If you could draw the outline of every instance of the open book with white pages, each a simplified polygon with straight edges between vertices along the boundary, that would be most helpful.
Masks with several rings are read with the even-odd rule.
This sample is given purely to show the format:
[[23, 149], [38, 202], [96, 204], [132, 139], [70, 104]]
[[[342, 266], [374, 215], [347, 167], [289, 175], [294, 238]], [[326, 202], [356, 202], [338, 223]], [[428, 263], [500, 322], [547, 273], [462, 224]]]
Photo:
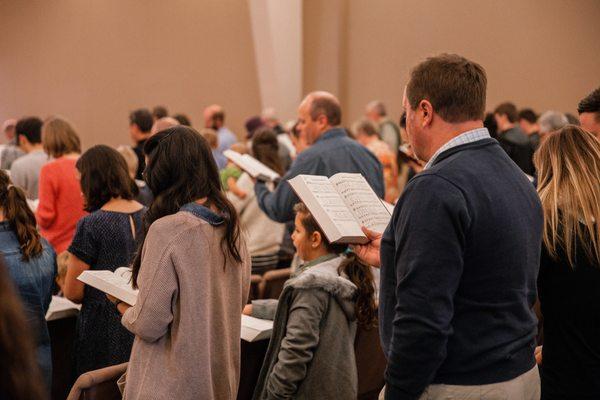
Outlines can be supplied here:
[[361, 229], [361, 225], [376, 232], [383, 232], [390, 221], [393, 208], [390, 204], [386, 205], [376, 194], [362, 175], [357, 173], [339, 173], [328, 178], [324, 176], [312, 175], [298, 175], [288, 181], [297, 195], [307, 207], [331, 243], [363, 244], [369, 241]]
[[78, 315], [82, 305], [74, 303], [66, 298], [58, 296], [52, 296], [48, 311], [47, 312], [45, 317], [46, 321], [51, 321], [70, 317]]
[[[107, 270], [97, 271], [84, 271], [77, 279], [105, 293], [109, 294], [130, 305], [135, 305], [139, 291], [132, 288], [131, 281], [131, 269], [126, 267], [121, 267], [112, 272]], [[241, 339], [250, 342], [269, 339], [271, 335], [273, 325], [273, 321], [259, 319], [241, 314]]]
[[77, 279], [82, 282], [114, 297], [130, 305], [135, 305], [137, 299], [138, 291], [132, 287], [131, 279], [132, 275], [131, 268], [125, 267], [119, 267], [114, 272], [107, 270], [87, 270], [80, 274]]
[[241, 154], [232, 150], [225, 150], [223, 153], [224, 156], [250, 175], [253, 178], [268, 182], [271, 181], [275, 181], [281, 178], [279, 174], [255, 158], [247, 154]]

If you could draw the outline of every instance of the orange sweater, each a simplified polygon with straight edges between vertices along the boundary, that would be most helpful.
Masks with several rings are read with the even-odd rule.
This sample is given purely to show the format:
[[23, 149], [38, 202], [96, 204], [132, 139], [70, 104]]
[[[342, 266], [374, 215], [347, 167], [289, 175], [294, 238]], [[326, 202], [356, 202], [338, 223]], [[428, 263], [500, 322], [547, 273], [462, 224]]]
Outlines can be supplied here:
[[37, 222], [40, 228], [41, 235], [48, 240], [58, 254], [66, 250], [70, 244], [74, 235], [77, 223], [82, 216], [86, 215], [84, 208], [84, 201], [76, 174], [76, 159], [62, 157], [44, 165], [40, 171], [39, 182], [39, 203], [36, 213]]

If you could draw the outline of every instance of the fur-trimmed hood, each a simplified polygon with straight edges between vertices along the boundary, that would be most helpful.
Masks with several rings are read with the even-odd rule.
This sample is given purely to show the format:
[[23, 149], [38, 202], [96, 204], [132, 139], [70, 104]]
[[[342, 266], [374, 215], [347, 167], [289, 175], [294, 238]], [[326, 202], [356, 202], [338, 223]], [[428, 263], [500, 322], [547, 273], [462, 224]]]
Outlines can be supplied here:
[[356, 319], [354, 298], [355, 299], [357, 288], [344, 274], [340, 275], [338, 272], [338, 268], [343, 259], [343, 255], [320, 263], [309, 268], [301, 273], [297, 276], [287, 281], [284, 287], [291, 286], [294, 290], [311, 289], [316, 289], [325, 291], [333, 296], [340, 305], [348, 318], [351, 321]]

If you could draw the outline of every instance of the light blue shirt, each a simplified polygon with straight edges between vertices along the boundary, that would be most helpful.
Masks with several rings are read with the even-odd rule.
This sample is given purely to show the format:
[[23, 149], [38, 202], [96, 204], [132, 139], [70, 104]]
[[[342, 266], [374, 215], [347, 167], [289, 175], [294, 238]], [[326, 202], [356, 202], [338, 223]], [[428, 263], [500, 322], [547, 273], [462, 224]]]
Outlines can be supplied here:
[[478, 141], [483, 139], [490, 138], [490, 135], [487, 128], [479, 128], [465, 132], [459, 135], [447, 142], [434, 153], [434, 154], [426, 164], [424, 170], [430, 168], [434, 163], [437, 157], [442, 153], [452, 148], [462, 145]]
[[218, 128], [218, 151], [221, 153], [231, 147], [231, 145], [237, 142], [237, 138], [235, 134], [225, 127]]

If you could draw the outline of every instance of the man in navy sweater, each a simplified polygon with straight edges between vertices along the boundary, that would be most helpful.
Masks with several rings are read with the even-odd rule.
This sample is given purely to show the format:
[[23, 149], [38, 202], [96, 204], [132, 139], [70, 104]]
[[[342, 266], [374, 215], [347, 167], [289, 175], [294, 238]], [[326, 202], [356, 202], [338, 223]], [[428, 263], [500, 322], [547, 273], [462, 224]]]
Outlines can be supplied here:
[[381, 397], [389, 400], [467, 398], [539, 400], [539, 376], [534, 358], [535, 338], [537, 321], [532, 308], [535, 301], [542, 231], [542, 211], [536, 192], [524, 174], [483, 127], [487, 79], [482, 66], [456, 55], [444, 55], [427, 59], [413, 69], [402, 100], [407, 114], [407, 131], [412, 147], [419, 158], [427, 163], [424, 170], [410, 181], [394, 210], [391, 222], [383, 235], [365, 230], [372, 240], [370, 244], [356, 247], [355, 251], [364, 261], [381, 267], [380, 305], [379, 310], [381, 337], [388, 364], [385, 376], [387, 385]]

